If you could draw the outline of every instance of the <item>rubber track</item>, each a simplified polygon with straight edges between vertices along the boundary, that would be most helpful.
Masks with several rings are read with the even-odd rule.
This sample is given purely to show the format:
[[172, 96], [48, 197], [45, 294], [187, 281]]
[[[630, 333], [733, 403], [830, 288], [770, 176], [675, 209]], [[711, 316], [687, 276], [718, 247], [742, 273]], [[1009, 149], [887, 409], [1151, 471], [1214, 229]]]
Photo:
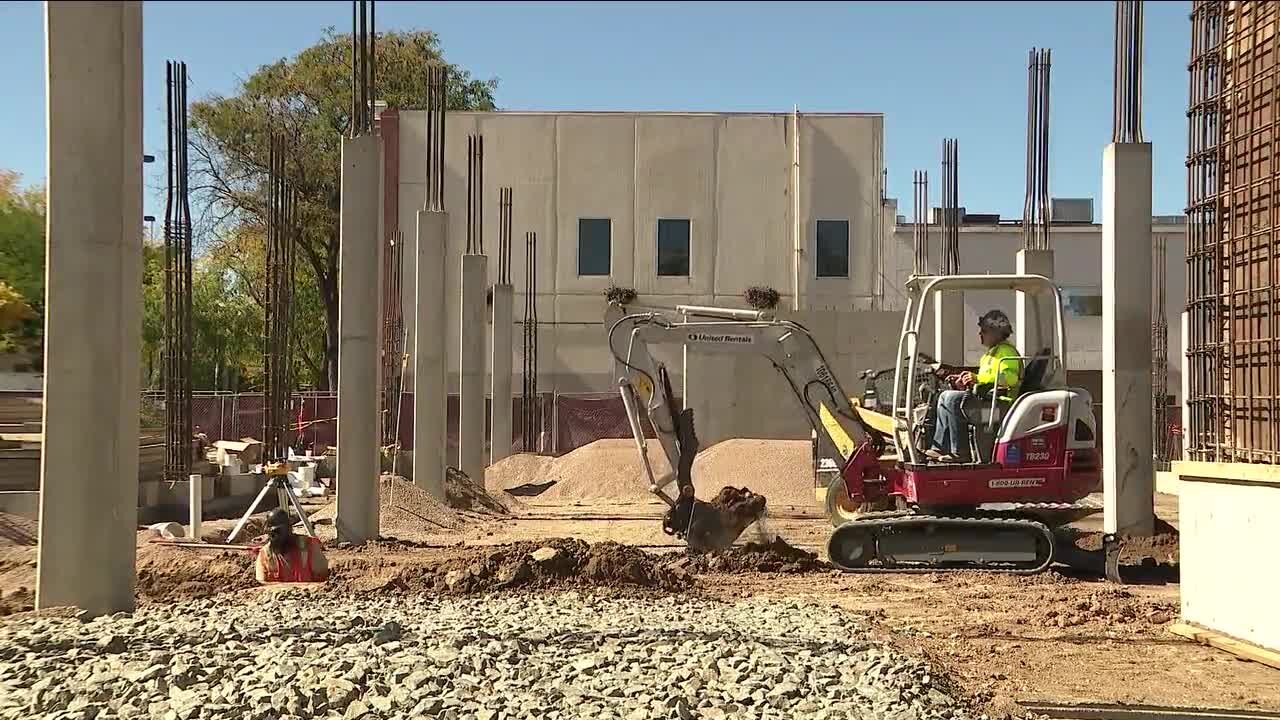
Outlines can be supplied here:
[[[830, 544], [841, 530], [852, 525], [887, 528], [902, 527], [897, 521], [909, 518], [915, 524], [934, 522], [945, 524], [969, 524], [976, 527], [991, 528], [1001, 526], [1008, 528], [1019, 527], [1038, 530], [1047, 541], [1049, 550], [1046, 556], [1039, 565], [1027, 568], [980, 564], [966, 562], [923, 565], [882, 565], [845, 568], [832, 560], [832, 564], [843, 572], [867, 574], [876, 573], [926, 573], [971, 570], [1026, 575], [1039, 574], [1050, 566], [1054, 559], [1055, 541], [1053, 531], [1041, 521], [1014, 516], [1021, 510], [1030, 509], [1020, 505], [1016, 510], [1000, 511], [977, 511], [963, 515], [940, 515], [922, 514], [908, 510], [867, 513], [837, 528], [828, 542], [828, 556], [831, 557]], [[1065, 509], [1066, 504], [1046, 503], [1033, 505], [1038, 509]], [[883, 561], [877, 552], [877, 560]]]

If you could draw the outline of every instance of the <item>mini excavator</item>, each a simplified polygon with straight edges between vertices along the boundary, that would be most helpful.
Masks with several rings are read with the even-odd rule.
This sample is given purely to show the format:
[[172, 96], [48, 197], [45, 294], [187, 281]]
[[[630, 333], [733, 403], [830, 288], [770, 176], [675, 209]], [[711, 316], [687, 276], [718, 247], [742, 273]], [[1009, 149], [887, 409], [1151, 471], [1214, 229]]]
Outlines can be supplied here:
[[[1058, 529], [1101, 508], [1078, 503], [1101, 484], [1092, 399], [1087, 390], [1064, 386], [1065, 335], [1060, 291], [1048, 278], [1032, 275], [913, 276], [907, 283], [908, 303], [898, 344], [891, 405], [867, 408], [866, 397], [853, 401], [841, 386], [813, 335], [797, 322], [775, 319], [772, 312], [687, 305], [630, 310], [612, 302], [605, 319], [618, 385], [651, 489], [669, 508], [663, 519], [664, 532], [682, 538], [695, 552], [729, 547], [750, 525], [765, 516], [767, 499], [743, 487], [725, 486], [711, 502], [696, 498], [691, 468], [699, 447], [692, 410], [678, 408], [667, 369], [648, 352], [651, 345], [682, 345], [687, 353], [763, 355], [787, 382], [814, 431], [823, 438], [826, 458], [840, 469], [828, 489], [828, 511], [835, 526], [827, 547], [831, 564], [846, 572], [932, 572], [946, 570], [981, 570], [1028, 574], [1044, 571], [1055, 558]], [[1024, 359], [1016, 400], [1004, 402], [997, 386], [989, 399], [976, 399], [966, 406], [973, 462], [962, 464], [932, 462], [924, 454], [939, 382], [938, 363], [916, 347], [927, 301], [952, 290], [1011, 291], [1050, 296], [1055, 310], [1054, 346]], [[646, 456], [643, 419], [647, 419], [675, 473], [658, 480]], [[666, 489], [675, 481], [675, 496]]]

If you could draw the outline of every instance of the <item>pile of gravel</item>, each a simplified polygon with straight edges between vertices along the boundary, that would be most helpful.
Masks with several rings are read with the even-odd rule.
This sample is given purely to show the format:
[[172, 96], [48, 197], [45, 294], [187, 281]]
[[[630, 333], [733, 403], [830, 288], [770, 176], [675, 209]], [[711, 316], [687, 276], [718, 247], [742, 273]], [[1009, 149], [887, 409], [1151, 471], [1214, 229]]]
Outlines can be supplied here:
[[342, 600], [290, 593], [265, 595], [258, 604], [229, 604], [204, 601], [144, 607], [135, 615], [104, 618], [85, 625], [74, 619], [0, 620], [0, 719], [44, 715], [63, 718], [272, 718], [333, 717], [348, 720], [383, 718], [593, 718], [622, 720], [757, 717], [792, 718], [868, 717], [889, 720], [925, 720], [968, 717], [926, 663], [862, 640], [856, 618], [825, 607], [770, 599], [729, 604], [680, 598], [611, 600], [575, 594], [457, 599], [414, 598]]
[[724, 486], [746, 487], [767, 498], [769, 507], [775, 509], [786, 507], [812, 507], [816, 505], [813, 483], [812, 444], [807, 440], [729, 439], [712, 445], [699, 453], [691, 470], [698, 497], [711, 498]]

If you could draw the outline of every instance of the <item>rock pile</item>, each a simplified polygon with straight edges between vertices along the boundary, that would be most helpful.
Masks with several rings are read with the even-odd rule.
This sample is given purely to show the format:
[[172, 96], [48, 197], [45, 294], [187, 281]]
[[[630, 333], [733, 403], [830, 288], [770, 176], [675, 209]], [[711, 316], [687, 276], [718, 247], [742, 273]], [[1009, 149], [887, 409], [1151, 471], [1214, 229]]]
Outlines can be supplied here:
[[259, 604], [227, 604], [204, 601], [146, 607], [133, 616], [112, 616], [83, 625], [76, 619], [0, 620], [0, 718], [62, 717], [203, 719], [233, 717], [259, 720], [326, 716], [354, 720], [425, 718], [611, 719], [774, 717], [915, 719], [962, 718], [970, 716], [927, 663], [859, 639], [857, 619], [826, 608], [773, 600], [728, 604], [686, 599], [612, 600], [569, 594], [464, 599], [390, 598], [342, 601], [291, 593], [265, 596]]

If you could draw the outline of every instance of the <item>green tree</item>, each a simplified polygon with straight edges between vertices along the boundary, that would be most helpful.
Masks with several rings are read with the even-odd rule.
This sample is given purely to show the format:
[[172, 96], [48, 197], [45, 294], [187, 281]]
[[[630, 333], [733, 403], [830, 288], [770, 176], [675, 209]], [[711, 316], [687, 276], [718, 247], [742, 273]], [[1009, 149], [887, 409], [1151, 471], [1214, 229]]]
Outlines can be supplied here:
[[[318, 377], [320, 387], [336, 387], [337, 360], [339, 215], [340, 211], [340, 140], [350, 127], [352, 39], [329, 28], [320, 42], [300, 52], [296, 57], [262, 66], [243, 82], [236, 95], [210, 97], [192, 104], [191, 116], [193, 171], [200, 180], [192, 185], [209, 201], [201, 226], [221, 244], [232, 238], [240, 225], [262, 226], [265, 212], [263, 194], [270, 134], [280, 132], [291, 138], [292, 148], [285, 172], [300, 195], [299, 284], [314, 283], [315, 296], [300, 291], [295, 326], [302, 329], [315, 323], [300, 313], [314, 296], [322, 310], [323, 330]], [[427, 66], [431, 62], [443, 62], [438, 37], [430, 31], [385, 32], [376, 36], [376, 96], [390, 107], [413, 109], [425, 106]], [[493, 110], [497, 81], [473, 79], [468, 71], [446, 63], [449, 85], [447, 105], [452, 110]], [[298, 355], [305, 359], [316, 357], [305, 350]], [[244, 266], [257, 261], [245, 257]]]
[[19, 187], [20, 175], [11, 171], [0, 170], [0, 276], [9, 290], [5, 294], [10, 313], [10, 327], [0, 329], [0, 351], [28, 354], [32, 367], [39, 368], [42, 364], [43, 309], [44, 305], [45, 201], [43, 188], [32, 188], [24, 190]]

